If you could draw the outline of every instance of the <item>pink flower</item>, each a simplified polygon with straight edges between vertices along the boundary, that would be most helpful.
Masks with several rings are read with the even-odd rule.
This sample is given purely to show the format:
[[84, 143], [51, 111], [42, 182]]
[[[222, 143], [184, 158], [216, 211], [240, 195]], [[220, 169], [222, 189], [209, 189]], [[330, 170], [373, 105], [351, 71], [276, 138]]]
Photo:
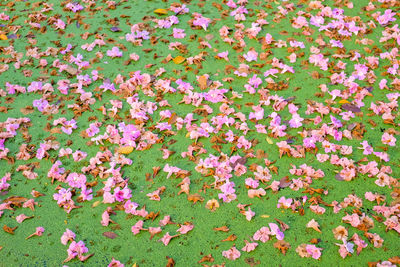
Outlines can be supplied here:
[[185, 223], [184, 225], [180, 225], [182, 226], [176, 231], [179, 232], [182, 234], [185, 234], [192, 230], [194, 227], [194, 225], [190, 223]]
[[79, 150], [78, 150], [72, 154], [73, 158], [75, 162], [78, 162], [86, 158], [87, 157], [87, 153]]
[[281, 231], [280, 230], [277, 224], [273, 223], [269, 223], [269, 226], [271, 230], [271, 235], [275, 235], [278, 240], [283, 240], [284, 236], [283, 232]]
[[110, 221], [109, 216], [110, 218], [108, 210], [107, 210], [103, 212], [102, 216], [101, 225], [105, 226], [109, 226], [108, 225]]
[[130, 214], [134, 214], [134, 213], [139, 205], [140, 204], [130, 201], [130, 199], [129, 199], [125, 202], [124, 206], [125, 212], [129, 214], [130, 212]]
[[154, 236], [155, 235], [159, 233], [161, 233], [162, 230], [161, 227], [149, 227], [148, 230], [151, 236], [150, 237], [150, 241]]
[[134, 235], [135, 235], [139, 234], [141, 230], [144, 230], [143, 226], [144, 222], [143, 220], [139, 220], [136, 224], [132, 226], [131, 230]]
[[26, 216], [25, 214], [21, 214], [17, 216], [16, 217], [16, 221], [19, 223], [21, 223], [26, 219], [32, 218], [34, 216]]
[[114, 190], [114, 194], [115, 200], [121, 202], [126, 199], [130, 199], [132, 196], [131, 191], [126, 185], [121, 191], [120, 187], [116, 187]]
[[174, 236], [169, 235], [169, 232], [168, 232], [159, 240], [157, 241], [161, 242], [160, 241], [166, 246], [167, 246], [172, 238], [179, 236], [180, 235], [172, 235]]
[[62, 125], [61, 130], [65, 133], [69, 135], [72, 133], [72, 130], [77, 128], [77, 125], [75, 120], [73, 119], [69, 121], [65, 121], [63, 124], [62, 122], [63, 126]]
[[388, 134], [386, 131], [382, 136], [381, 139], [382, 143], [390, 146], [396, 146], [396, 139], [392, 134]]
[[177, 39], [180, 39], [185, 38], [186, 35], [184, 31], [186, 30], [183, 29], [173, 28], [173, 37]]
[[35, 233], [32, 234], [25, 239], [28, 239], [36, 235], [37, 236], [42, 236], [42, 235], [45, 230], [43, 227], [37, 227]]
[[224, 251], [222, 252], [222, 256], [225, 257], [230, 260], [235, 260], [240, 257], [241, 254], [239, 250], [234, 246], [229, 249], [230, 250]]
[[308, 252], [310, 256], [315, 259], [319, 259], [321, 255], [321, 252], [322, 248], [318, 248], [314, 245], [307, 244], [306, 247], [307, 254]]
[[53, 24], [56, 26], [56, 29], [65, 29], [66, 24], [60, 19], [56, 19], [58, 20]]
[[78, 257], [80, 261], [84, 261], [88, 258], [93, 255], [93, 254], [85, 256], [83, 254], [88, 252], [88, 248], [86, 247], [84, 242], [82, 240], [78, 241], [80, 242], [72, 241], [67, 251], [68, 252], [68, 256], [67, 259], [64, 260], [64, 263], [69, 261], [78, 256]]
[[348, 221], [346, 222], [350, 224], [354, 227], [356, 227], [361, 224], [360, 218], [358, 214], [354, 213], [351, 215], [347, 215], [342, 218], [343, 221]]
[[290, 198], [286, 199], [283, 195], [278, 201], [277, 208], [281, 208], [281, 207], [285, 209], [287, 209], [291, 207], [293, 201], [294, 200]]
[[211, 21], [211, 19], [204, 17], [200, 14], [195, 12], [191, 14], [196, 18], [192, 22], [194, 26], [201, 26], [206, 31], [209, 24]]
[[108, 267], [124, 267], [125, 265], [121, 263], [121, 262], [117, 260], [113, 257], [112, 260], [108, 265]]
[[69, 185], [69, 186], [79, 188], [83, 188], [81, 187], [85, 186], [86, 180], [86, 176], [83, 174], [74, 173], [70, 173], [67, 177], [67, 179], [66, 180]]
[[225, 59], [223, 60], [229, 61], [228, 54], [230, 53], [227, 51], [222, 52], [218, 53], [216, 57], [220, 59]]
[[61, 237], [61, 242], [64, 246], [65, 245], [69, 242], [67, 241], [74, 241], [75, 237], [76, 237], [75, 233], [70, 230], [69, 231], [68, 227]]
[[251, 219], [255, 216], [255, 212], [253, 212], [250, 208], [249, 206], [247, 211], [240, 212], [244, 215], [245, 215], [247, 220], [250, 221], [251, 221]]
[[159, 225], [162, 227], [167, 225], [168, 224], [174, 224], [171, 220], [170, 215], [165, 215], [163, 219], [159, 221]]
[[123, 53], [119, 50], [119, 48], [115, 46], [115, 48], [114, 46], [111, 50], [107, 50], [107, 56], [114, 58], [117, 57], [122, 57]]
[[251, 49], [248, 53], [243, 55], [243, 56], [246, 60], [247, 61], [249, 62], [253, 61], [257, 61], [258, 57], [258, 53], [256, 51], [252, 50]]
[[246, 240], [243, 241], [247, 244], [241, 249], [243, 251], [250, 252], [254, 250], [255, 250], [255, 249], [258, 245], [259, 244], [255, 242], [251, 242], [251, 243]]
[[258, 240], [264, 243], [270, 239], [270, 235], [272, 234], [268, 227], [263, 227], [254, 233], [253, 238], [254, 240]]

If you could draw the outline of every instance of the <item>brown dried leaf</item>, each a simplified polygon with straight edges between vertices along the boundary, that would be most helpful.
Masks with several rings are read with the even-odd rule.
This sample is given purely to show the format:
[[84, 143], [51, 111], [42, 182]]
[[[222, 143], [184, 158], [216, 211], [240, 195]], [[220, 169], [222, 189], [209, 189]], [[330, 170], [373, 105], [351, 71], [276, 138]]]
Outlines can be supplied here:
[[13, 205], [20, 206], [22, 205], [22, 203], [26, 202], [28, 199], [24, 197], [18, 196], [11, 196], [9, 197], [2, 202], [4, 203], [11, 202]]
[[341, 106], [341, 107], [346, 110], [349, 111], [353, 111], [351, 112], [357, 113], [361, 111], [361, 109], [355, 105], [350, 103], [346, 103]]
[[78, 71], [77, 69], [71, 66], [69, 66], [66, 68], [66, 72], [68, 72], [70, 74], [75, 76], [76, 74], [77, 76]]
[[104, 236], [111, 239], [115, 239], [118, 235], [116, 233], [112, 232], [108, 231], [110, 232], [104, 232], [103, 235]]
[[25, 108], [21, 108], [20, 110], [22, 114], [26, 115], [34, 112], [34, 108], [31, 106], [26, 106]]
[[274, 247], [278, 249], [285, 255], [288, 249], [291, 247], [289, 243], [283, 240], [278, 240], [278, 241], [274, 243]]

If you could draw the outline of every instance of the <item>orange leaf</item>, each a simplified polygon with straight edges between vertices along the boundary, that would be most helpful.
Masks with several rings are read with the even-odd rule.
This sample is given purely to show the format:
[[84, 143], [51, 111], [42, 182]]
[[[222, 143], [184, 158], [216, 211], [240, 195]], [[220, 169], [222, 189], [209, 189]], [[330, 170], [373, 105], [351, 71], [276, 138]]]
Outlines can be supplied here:
[[233, 241], [237, 239], [237, 236], [235, 234], [231, 234], [231, 235], [226, 238], [227, 239], [222, 240], [222, 242], [229, 241]]
[[4, 231], [13, 235], [14, 233], [14, 231], [18, 226], [12, 228], [6, 225], [4, 225], [3, 228]]
[[128, 154], [132, 152], [134, 148], [131, 146], [125, 146], [127, 147], [122, 147], [118, 148], [118, 153], [123, 154]]
[[209, 255], [203, 256], [201, 260], [199, 261], [198, 262], [198, 263], [207, 262], [214, 262], [214, 259], [210, 253]]
[[184, 62], [184, 61], [187, 59], [181, 56], [178, 56], [174, 58], [173, 61], [175, 64], [179, 64]]
[[166, 15], [168, 12], [168, 10], [159, 8], [160, 9], [157, 9], [153, 11], [155, 14], [162, 15]]
[[168, 261], [166, 267], [174, 267], [175, 265], [175, 261], [171, 258], [167, 256], [166, 257]]
[[228, 232], [230, 229], [226, 226], [221, 226], [223, 227], [213, 228], [213, 230], [217, 231]]
[[0, 34], [0, 40], [8, 40], [8, 37], [4, 34]]
[[190, 195], [187, 197], [188, 201], [194, 202], [195, 205], [198, 201], [203, 202], [204, 200], [204, 198], [200, 196], [200, 195], [196, 193], [197, 194]]
[[203, 75], [199, 77], [198, 80], [199, 85], [201, 90], [205, 90], [207, 87], [207, 77]]

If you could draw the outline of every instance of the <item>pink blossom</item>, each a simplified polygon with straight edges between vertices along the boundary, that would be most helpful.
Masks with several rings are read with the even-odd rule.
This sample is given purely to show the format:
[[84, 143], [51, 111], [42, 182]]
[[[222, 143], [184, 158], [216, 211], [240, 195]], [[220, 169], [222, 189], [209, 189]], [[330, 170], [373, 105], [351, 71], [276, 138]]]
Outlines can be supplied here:
[[36, 229], [35, 233], [32, 234], [25, 239], [28, 239], [36, 235], [37, 236], [42, 236], [42, 235], [45, 230], [43, 227], [36, 227]]
[[16, 220], [18, 223], [22, 223], [23, 221], [30, 218], [33, 218], [25, 215], [26, 214], [21, 214], [17, 216], [16, 215]]
[[58, 29], [65, 29], [66, 24], [61, 19], [57, 19], [57, 20], [54, 24], [57, 30]]
[[64, 246], [65, 245], [69, 242], [67, 241], [74, 241], [75, 237], [76, 237], [75, 233], [70, 230], [69, 231], [68, 227], [61, 237], [61, 242]]
[[85, 186], [86, 180], [86, 176], [83, 174], [74, 173], [70, 173], [67, 177], [66, 181], [68, 182], [69, 186], [79, 188], [83, 188], [81, 187]]
[[162, 231], [161, 227], [149, 227], [148, 230], [151, 236], [150, 237], [150, 241], [154, 236], [155, 235], [162, 232]]
[[194, 227], [194, 225], [190, 223], [185, 224], [187, 223], [183, 224], [184, 225], [180, 225], [182, 226], [176, 231], [179, 232], [182, 234], [185, 234], [192, 230]]
[[179, 236], [180, 235], [172, 235], [174, 236], [169, 235], [169, 232], [168, 232], [159, 240], [157, 241], [161, 242], [160, 241], [166, 246], [167, 246], [172, 238]]
[[120, 51], [118, 47], [114, 46], [111, 50], [107, 50], [107, 56], [114, 58], [117, 57], [122, 57], [123, 53]]
[[381, 139], [382, 143], [390, 146], [396, 146], [396, 139], [392, 134], [388, 134], [386, 131], [382, 136]]
[[273, 223], [269, 223], [269, 226], [271, 230], [271, 235], [275, 235], [278, 240], [283, 240], [284, 236], [283, 232], [281, 231], [280, 230], [277, 224]]
[[177, 39], [180, 39], [185, 38], [186, 34], [185, 35], [184, 29], [182, 29], [174, 28], [173, 31], [173, 37]]
[[131, 230], [134, 235], [135, 235], [139, 234], [141, 230], [144, 230], [143, 226], [144, 222], [143, 220], [139, 220], [136, 224], [132, 226]]
[[272, 234], [268, 227], [263, 227], [254, 233], [253, 238], [254, 240], [258, 240], [264, 243], [270, 239], [270, 235], [272, 235]]
[[111, 261], [108, 265], [108, 267], [124, 267], [125, 265], [121, 263], [121, 262], [117, 260], [113, 257]]
[[321, 252], [322, 248], [318, 248], [314, 245], [307, 244], [306, 246], [306, 250], [310, 255], [311, 257], [315, 259], [319, 259], [321, 255]]
[[229, 249], [230, 250], [224, 251], [222, 252], [222, 256], [225, 257], [230, 260], [235, 260], [240, 257], [241, 254], [239, 250], [234, 246]]
[[258, 245], [258, 243], [254, 242], [249, 242], [246, 240], [243, 241], [247, 244], [241, 249], [243, 251], [250, 252], [254, 250], [255, 250], [255, 249]]

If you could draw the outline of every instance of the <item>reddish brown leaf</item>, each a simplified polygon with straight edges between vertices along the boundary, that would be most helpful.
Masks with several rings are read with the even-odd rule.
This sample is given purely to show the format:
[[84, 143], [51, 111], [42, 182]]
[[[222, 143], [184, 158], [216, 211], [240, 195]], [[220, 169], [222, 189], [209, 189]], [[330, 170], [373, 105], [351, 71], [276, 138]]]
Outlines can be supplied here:
[[118, 235], [116, 233], [112, 232], [104, 232], [103, 235], [104, 236], [111, 239], [115, 239]]
[[198, 263], [207, 262], [214, 262], [214, 259], [211, 254], [208, 254], [208, 255], [201, 257], [203, 258], [199, 261], [198, 262]]
[[167, 256], [166, 257], [168, 261], [166, 267], [174, 267], [175, 265], [175, 261], [171, 258]]
[[6, 225], [4, 225], [3, 228], [4, 231], [13, 235], [14, 234], [14, 230], [16, 230], [18, 226], [16, 226], [12, 228]]

